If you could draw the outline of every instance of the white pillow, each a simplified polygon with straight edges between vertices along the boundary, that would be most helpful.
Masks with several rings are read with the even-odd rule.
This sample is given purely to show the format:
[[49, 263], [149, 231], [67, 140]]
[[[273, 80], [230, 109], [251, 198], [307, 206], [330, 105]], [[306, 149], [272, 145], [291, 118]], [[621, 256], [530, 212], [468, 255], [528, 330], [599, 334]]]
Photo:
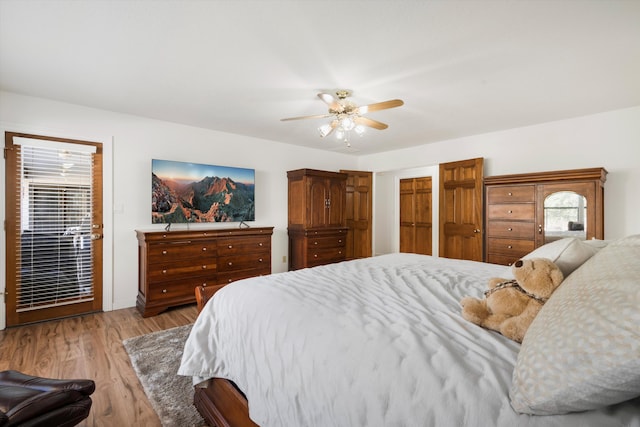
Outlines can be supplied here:
[[611, 242], [610, 240], [590, 239], [588, 240], [584, 240], [585, 244], [593, 246], [599, 249], [601, 249], [605, 247]]
[[529, 414], [547, 415], [594, 409], [628, 400], [640, 395], [640, 234], [611, 243], [578, 269], [560, 285], [532, 322], [525, 336], [517, 359], [510, 392], [511, 404], [516, 411]]
[[[568, 237], [551, 242], [537, 248], [521, 259], [541, 258], [545, 258], [549, 259], [557, 265], [563, 273], [564, 277], [568, 277], [571, 273], [601, 249], [595, 245], [590, 245], [579, 239], [574, 237]], [[509, 267], [507, 274], [508, 277], [514, 277]]]

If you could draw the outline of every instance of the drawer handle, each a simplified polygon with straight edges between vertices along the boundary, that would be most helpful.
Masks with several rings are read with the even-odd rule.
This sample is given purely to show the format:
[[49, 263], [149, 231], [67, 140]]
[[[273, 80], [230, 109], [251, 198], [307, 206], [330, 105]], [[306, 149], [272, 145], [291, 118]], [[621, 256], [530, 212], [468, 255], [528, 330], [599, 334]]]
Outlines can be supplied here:
[[509, 231], [513, 231], [513, 229], [509, 227], [507, 230]]
[[202, 265], [202, 269], [207, 269], [207, 265]]
[[512, 249], [512, 245], [507, 245], [508, 250], [509, 249]]
[[319, 256], [316, 254], [314, 254], [314, 258], [317, 258]]
[[204, 247], [203, 246], [202, 251], [207, 251], [207, 249], [208, 248]]
[[512, 196], [512, 192], [510, 192], [509, 191], [508, 196]]
[[341, 255], [342, 253], [342, 251], [338, 251], [338, 254]]
[[167, 253], [166, 249], [165, 251], [164, 249], [162, 252], [163, 255], [166, 255]]
[[230, 267], [233, 263], [232, 262], [228, 262], [228, 264]]
[[318, 245], [318, 242], [316, 241], [315, 240], [314, 245]]
[[163, 289], [162, 292], [163, 293], [167, 293], [167, 289]]
[[263, 243], [259, 243], [258, 246], [262, 247], [263, 245]]
[[342, 243], [342, 240], [340, 239], [339, 238], [338, 243]]
[[259, 262], [263, 262], [263, 259], [261, 258], [259, 258]]
[[233, 245], [228, 245], [228, 248], [231, 249], [233, 248]]
[[205, 283], [204, 281], [202, 284], [202, 287], [206, 287], [207, 285], [206, 281]]
[[163, 271], [162, 269], [162, 274], [167, 274], [167, 270], [165, 268]]
[[511, 214], [514, 212], [512, 210], [508, 210], [508, 213]]
[[233, 280], [234, 279], [228, 279], [228, 283], [231, 283]]

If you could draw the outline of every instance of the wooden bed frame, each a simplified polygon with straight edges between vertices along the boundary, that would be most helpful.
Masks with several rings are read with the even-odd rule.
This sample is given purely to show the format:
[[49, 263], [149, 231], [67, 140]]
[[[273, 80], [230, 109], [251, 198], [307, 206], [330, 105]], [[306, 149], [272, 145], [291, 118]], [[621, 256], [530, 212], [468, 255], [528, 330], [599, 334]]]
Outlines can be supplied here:
[[[194, 405], [199, 412], [210, 426], [221, 427], [260, 427], [249, 418], [248, 405], [246, 398], [238, 388], [229, 380], [218, 378], [214, 378], [208, 382], [207, 387], [195, 387], [194, 400]], [[197, 304], [198, 312], [200, 312], [206, 303], [217, 291], [221, 289], [224, 285], [201, 287], [195, 287], [195, 292]]]

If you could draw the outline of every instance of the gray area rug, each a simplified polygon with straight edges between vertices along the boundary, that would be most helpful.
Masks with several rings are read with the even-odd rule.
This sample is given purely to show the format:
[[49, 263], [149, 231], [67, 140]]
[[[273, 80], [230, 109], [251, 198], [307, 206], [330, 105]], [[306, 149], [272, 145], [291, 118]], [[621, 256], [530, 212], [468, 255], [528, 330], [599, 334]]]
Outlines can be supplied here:
[[207, 426], [193, 405], [193, 397], [194, 393], [191, 378], [177, 375], [185, 341], [193, 325], [186, 325], [123, 340], [123, 344], [131, 360], [134, 369], [153, 407], [160, 419], [163, 427], [194, 427]]

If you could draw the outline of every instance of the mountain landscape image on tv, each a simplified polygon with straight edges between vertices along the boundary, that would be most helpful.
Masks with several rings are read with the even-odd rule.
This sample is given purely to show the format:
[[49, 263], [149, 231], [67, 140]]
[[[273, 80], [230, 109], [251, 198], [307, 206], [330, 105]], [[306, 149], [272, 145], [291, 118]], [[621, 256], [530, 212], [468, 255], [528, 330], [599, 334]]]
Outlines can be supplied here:
[[152, 159], [152, 223], [194, 223], [255, 221], [255, 169], [250, 169]]

